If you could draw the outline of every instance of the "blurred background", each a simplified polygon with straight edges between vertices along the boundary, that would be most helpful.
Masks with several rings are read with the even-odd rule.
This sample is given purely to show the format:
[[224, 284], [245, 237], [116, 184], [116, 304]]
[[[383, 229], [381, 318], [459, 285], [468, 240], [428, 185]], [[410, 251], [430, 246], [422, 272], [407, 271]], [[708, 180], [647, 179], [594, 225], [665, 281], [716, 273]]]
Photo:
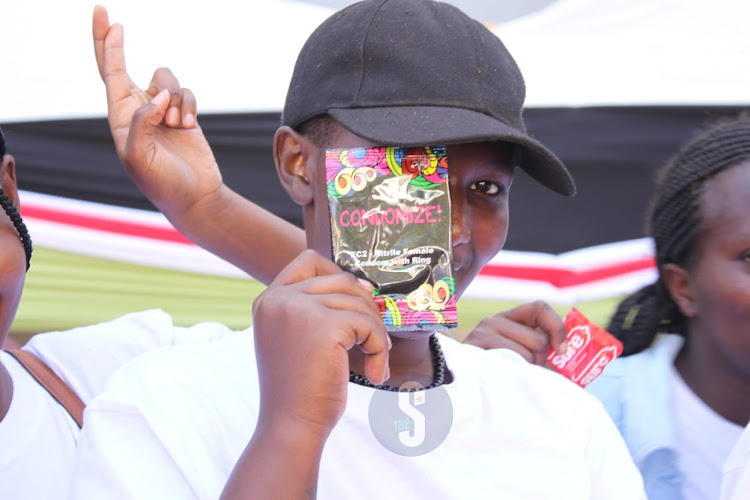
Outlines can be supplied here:
[[[503, 40], [520, 66], [527, 84], [526, 123], [530, 133], [557, 153], [575, 176], [579, 193], [571, 200], [546, 191], [520, 173], [514, 183], [511, 199], [512, 222], [506, 247], [487, 267], [459, 303], [460, 336], [483, 317], [523, 301], [542, 298], [563, 313], [574, 305], [603, 325], [618, 298], [654, 278], [650, 242], [643, 238], [643, 220], [655, 169], [704, 122], [750, 108], [750, 37], [744, 24], [750, 13], [750, 3], [739, 0], [607, 0], [465, 0], [451, 2], [488, 26]], [[162, 307], [181, 325], [213, 319], [240, 329], [250, 324], [252, 299], [263, 288], [258, 282], [179, 237], [130, 182], [119, 163], [107, 128], [105, 91], [96, 70], [91, 39], [91, 17], [95, 3], [78, 0], [63, 2], [44, 0], [3, 5], [3, 67], [0, 82], [0, 121], [11, 153], [16, 157], [23, 212], [36, 249], [11, 338], [19, 344], [35, 333], [94, 323], [137, 310]], [[332, 12], [350, 2], [335, 0], [271, 0], [192, 2], [134, 0], [105, 2], [111, 21], [124, 24], [128, 71], [144, 87], [158, 66], [168, 66], [198, 97], [199, 119], [231, 188], [299, 226], [302, 213], [280, 190], [271, 161], [271, 144], [296, 54], [310, 32]]]

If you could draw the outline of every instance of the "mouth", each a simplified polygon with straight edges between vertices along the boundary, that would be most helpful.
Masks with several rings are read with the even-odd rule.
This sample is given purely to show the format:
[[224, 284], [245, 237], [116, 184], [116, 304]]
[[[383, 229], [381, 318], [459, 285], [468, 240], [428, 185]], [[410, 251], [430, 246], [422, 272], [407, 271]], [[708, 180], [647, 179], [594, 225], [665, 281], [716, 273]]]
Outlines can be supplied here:
[[471, 263], [471, 259], [467, 257], [463, 256], [458, 256], [454, 248], [452, 268], [454, 273], [458, 274], [463, 270], [469, 268]]

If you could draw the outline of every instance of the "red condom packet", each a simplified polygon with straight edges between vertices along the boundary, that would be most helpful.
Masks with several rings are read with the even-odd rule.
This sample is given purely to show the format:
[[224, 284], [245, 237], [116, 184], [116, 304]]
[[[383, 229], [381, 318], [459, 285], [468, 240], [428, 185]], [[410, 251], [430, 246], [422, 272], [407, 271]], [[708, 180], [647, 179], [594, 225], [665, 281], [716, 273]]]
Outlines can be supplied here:
[[450, 205], [446, 148], [442, 146], [425, 147], [382, 147], [326, 150], [327, 189], [332, 233], [332, 253], [334, 260], [341, 268], [369, 281], [375, 285], [374, 296], [387, 330], [430, 330], [456, 327], [457, 321], [455, 286], [453, 274]]
[[577, 309], [573, 308], [564, 318], [564, 322], [567, 332], [568, 350], [566, 354], [560, 355], [555, 354], [551, 346], [548, 352], [548, 362], [554, 370], [568, 378], [582, 387], [586, 387], [592, 381], [599, 376], [607, 365], [622, 353], [623, 347], [622, 343], [608, 332], [592, 323]]

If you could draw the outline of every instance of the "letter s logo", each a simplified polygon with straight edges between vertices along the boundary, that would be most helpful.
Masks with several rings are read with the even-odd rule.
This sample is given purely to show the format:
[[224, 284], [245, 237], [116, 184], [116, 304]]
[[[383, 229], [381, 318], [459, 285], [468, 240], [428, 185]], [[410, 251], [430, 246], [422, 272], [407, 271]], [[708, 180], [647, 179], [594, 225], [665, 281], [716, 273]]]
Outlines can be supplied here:
[[413, 394], [417, 404], [423, 404], [425, 400], [425, 395], [426, 391], [416, 391], [414, 392], [399, 392], [399, 409], [412, 419], [414, 423], [413, 435], [410, 435], [410, 430], [404, 430], [399, 433], [399, 440], [404, 446], [411, 447], [416, 447], [422, 444], [425, 439], [425, 416], [410, 403], [410, 395]]

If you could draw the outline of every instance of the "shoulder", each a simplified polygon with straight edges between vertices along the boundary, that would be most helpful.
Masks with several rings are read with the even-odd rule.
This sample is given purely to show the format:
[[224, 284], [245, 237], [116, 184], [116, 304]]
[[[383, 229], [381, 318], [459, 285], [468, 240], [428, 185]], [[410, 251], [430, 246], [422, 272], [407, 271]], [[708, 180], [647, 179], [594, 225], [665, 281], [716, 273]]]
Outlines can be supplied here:
[[656, 380], [666, 380], [669, 369], [685, 339], [679, 335], [670, 334], [659, 336], [650, 347], [639, 353], [616, 359], [605, 368], [601, 375], [588, 386], [587, 390], [602, 400], [622, 396], [624, 384], [629, 384], [648, 379], [652, 382]]
[[648, 349], [633, 355], [617, 359], [605, 368], [602, 374], [585, 389], [600, 401], [610, 417], [624, 437], [633, 455], [641, 457], [652, 441], [664, 442], [665, 430], [671, 427], [670, 420], [672, 416], [670, 403], [671, 398], [670, 372], [673, 361], [683, 342], [683, 338], [678, 335], [662, 335]]
[[[232, 384], [226, 384], [227, 380], [244, 381], [257, 379], [254, 356], [254, 347], [251, 328], [245, 331], [235, 332], [213, 342], [176, 345], [153, 350], [145, 353], [126, 364], [112, 376], [106, 390], [90, 405], [101, 410], [116, 401], [119, 408], [123, 403], [152, 410], [159, 406], [158, 402], [164, 398], [189, 404], [196, 394], [206, 393], [208, 398], [219, 397], [223, 394], [223, 389], [236, 386]], [[163, 409], [171, 409], [179, 406], [164, 405]], [[143, 402], [156, 403], [153, 408]]]
[[[8, 412], [0, 423], [0, 441], [2, 448], [0, 455], [0, 476], [6, 479], [2, 485], [3, 498], [53, 498], [66, 486], [74, 456], [78, 429], [76, 423], [48, 392], [39, 384], [7, 353], [0, 351], [0, 360], [6, 367], [13, 381], [13, 396]], [[46, 480], [39, 481], [40, 476]]]
[[57, 331], [37, 334], [30, 339], [25, 348], [41, 356], [45, 356], [53, 352], [58, 353], [70, 352], [79, 353], [95, 348], [105, 350], [130, 349], [150, 349], [167, 345], [214, 340], [221, 337], [231, 330], [224, 325], [209, 322], [196, 324], [190, 327], [182, 327], [174, 325], [171, 316], [163, 310], [154, 309], [130, 313], [111, 320], [61, 331]]
[[[88, 459], [79, 462], [82, 477], [92, 474], [88, 469], [99, 466], [88, 463], [103, 461], [108, 470], [138, 468], [122, 461], [132, 460], [135, 455], [121, 454], [119, 450], [130, 449], [141, 455], [146, 448], [155, 454], [166, 453], [162, 460], [156, 458], [148, 474], [160, 475], [163, 470], [179, 470], [179, 476], [198, 489], [204, 487], [204, 478], [226, 478], [234, 462], [250, 438], [257, 419], [260, 398], [251, 331], [242, 331], [208, 344], [195, 344], [167, 347], [146, 353], [130, 362], [112, 376], [105, 390], [91, 402], [84, 414], [85, 423], [81, 434]], [[222, 480], [212, 480], [205, 484], [217, 485], [219, 492]], [[117, 472], [120, 481], [130, 481], [126, 474]], [[209, 496], [216, 497], [215, 490]]]
[[86, 408], [83, 427], [77, 448], [72, 490], [74, 498], [105, 498], [115, 488], [122, 498], [217, 498], [230, 471], [251, 436], [257, 416], [259, 401], [252, 335], [251, 330], [233, 333], [215, 342], [169, 346], [147, 352], [128, 363], [114, 374], [105, 388]]
[[594, 415], [596, 419], [603, 411], [599, 402], [574, 383], [552, 370], [529, 363], [518, 354], [508, 349], [499, 349], [485, 350], [441, 337], [441, 344], [444, 349], [448, 365], [457, 381], [468, 378], [468, 382], [486, 395], [489, 401], [496, 401], [503, 405], [513, 405], [517, 408], [525, 408], [540, 415], [559, 416], [563, 419], [579, 419], [583, 415]]
[[78, 394], [85, 403], [99, 393], [110, 376], [129, 361], [144, 353], [166, 346], [209, 342], [222, 338], [232, 331], [225, 326], [215, 323], [202, 323], [189, 328], [175, 326], [170, 315], [163, 311], [156, 309], [131, 313], [106, 322], [66, 330], [35, 335], [24, 348], [40, 358]]
[[162, 310], [149, 310], [125, 315], [112, 320], [62, 331], [47, 332], [35, 335], [28, 341], [24, 348], [42, 359], [55, 370], [64, 368], [63, 361], [69, 358], [76, 358], [87, 353], [98, 355], [124, 351], [142, 350], [166, 344], [174, 329], [171, 317]]
[[[455, 406], [471, 409], [471, 424], [482, 427], [481, 441], [488, 443], [498, 434], [506, 442], [509, 435], [514, 442], [524, 442], [526, 448], [542, 450], [558, 456], [569, 464], [576, 464], [591, 471], [596, 494], [605, 490], [607, 481], [625, 485], [622, 492], [636, 492], [640, 487], [640, 478], [621, 436], [599, 400], [574, 383], [552, 370], [528, 363], [519, 355], [506, 349], [484, 350], [450, 340], [442, 341], [448, 365], [454, 374], [454, 381], [446, 387]], [[623, 493], [621, 498], [629, 497]]]

